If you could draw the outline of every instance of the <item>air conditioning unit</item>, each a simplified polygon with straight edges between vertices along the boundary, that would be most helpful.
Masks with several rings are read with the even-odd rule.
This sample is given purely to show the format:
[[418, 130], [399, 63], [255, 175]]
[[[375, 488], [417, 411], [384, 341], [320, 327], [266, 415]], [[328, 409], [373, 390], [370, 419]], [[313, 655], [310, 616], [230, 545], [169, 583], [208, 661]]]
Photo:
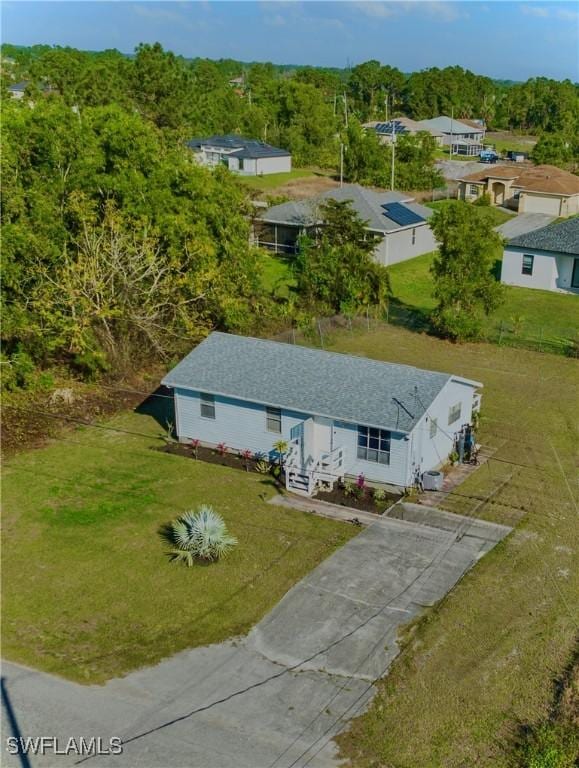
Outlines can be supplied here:
[[442, 490], [444, 476], [442, 472], [433, 470], [423, 473], [422, 478], [423, 486], [424, 490], [431, 490], [438, 491]]

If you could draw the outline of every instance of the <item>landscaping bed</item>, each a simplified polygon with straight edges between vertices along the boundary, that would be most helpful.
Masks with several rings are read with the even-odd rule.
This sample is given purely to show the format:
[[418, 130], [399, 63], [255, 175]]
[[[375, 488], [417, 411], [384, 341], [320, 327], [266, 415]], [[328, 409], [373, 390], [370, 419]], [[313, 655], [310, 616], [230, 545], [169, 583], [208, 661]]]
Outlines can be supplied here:
[[350, 485], [337, 484], [332, 491], [320, 491], [315, 498], [319, 500], [345, 507], [369, 512], [381, 515], [401, 498], [400, 495], [392, 493], [384, 493], [384, 498], [374, 499], [373, 494], [375, 490], [366, 486], [359, 491], [356, 485], [350, 490]]
[[239, 454], [226, 451], [222, 452], [215, 449], [199, 446], [195, 449], [191, 444], [183, 443], [171, 442], [159, 449], [170, 454], [191, 458], [195, 460], [242, 470], [249, 472], [258, 472], [257, 467], [259, 460], [253, 453], [251, 457], [245, 458]]
[[[279, 486], [281, 491], [285, 485], [275, 476], [273, 471], [278, 465], [272, 463], [264, 456], [255, 454], [244, 456], [240, 453], [233, 453], [223, 449], [210, 448], [184, 443], [170, 442], [160, 449], [166, 453], [191, 458], [200, 462], [206, 462], [245, 471], [249, 473], [256, 472], [263, 475], [269, 475]], [[359, 482], [337, 483], [332, 491], [326, 491], [320, 490], [315, 497], [319, 500], [349, 508], [382, 514], [400, 499], [400, 495], [383, 491], [378, 491], [378, 497], [374, 498], [377, 490]], [[269, 465], [268, 469], [264, 469], [265, 465]]]

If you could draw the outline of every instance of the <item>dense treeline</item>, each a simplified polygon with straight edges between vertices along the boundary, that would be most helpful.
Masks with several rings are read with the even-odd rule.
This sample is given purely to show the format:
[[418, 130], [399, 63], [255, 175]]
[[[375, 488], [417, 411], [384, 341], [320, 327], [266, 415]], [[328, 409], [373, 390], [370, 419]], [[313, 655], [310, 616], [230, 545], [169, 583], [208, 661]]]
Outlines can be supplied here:
[[[579, 133], [579, 84], [540, 77], [514, 84], [477, 75], [458, 66], [429, 69], [407, 75], [396, 68], [371, 60], [347, 70], [306, 67], [298, 68], [282, 67], [267, 63], [245, 64], [228, 59], [217, 61], [202, 59], [188, 60], [163, 51], [161, 45], [140, 45], [132, 58], [112, 50], [97, 53], [45, 46], [21, 47], [2, 45], [4, 62], [2, 70], [3, 83], [30, 77], [33, 89], [44, 82], [57, 89], [67, 103], [79, 106], [101, 106], [112, 103], [138, 109], [159, 127], [180, 130], [184, 135], [237, 131], [290, 148], [298, 165], [314, 163], [336, 167], [339, 147], [338, 134], [344, 127], [346, 113], [363, 122], [403, 113], [418, 120], [453, 112], [456, 118], [483, 118], [491, 130], [505, 129], [534, 134], [555, 134], [564, 142], [573, 142]], [[243, 79], [233, 87], [230, 82], [235, 76]], [[6, 57], [13, 63], [8, 67]]]
[[266, 312], [267, 297], [262, 295], [257, 252], [250, 247], [246, 199], [237, 182], [225, 171], [210, 172], [198, 166], [183, 145], [168, 138], [154, 125], [139, 115], [114, 105], [85, 107], [77, 113], [59, 99], [40, 99], [32, 109], [15, 102], [4, 104], [2, 127], [2, 174], [3, 338], [5, 355], [12, 360], [13, 384], [22, 384], [32, 365], [48, 365], [60, 361], [91, 374], [112, 366], [125, 369], [152, 355], [169, 357], [213, 327], [252, 331]]
[[[492, 126], [506, 125], [543, 133], [537, 149], [543, 163], [577, 152], [577, 85], [539, 79], [511, 86], [496, 83], [456, 67], [407, 75], [371, 60], [347, 72], [307, 67], [294, 69], [265, 64], [242, 65], [233, 61], [185, 60], [155, 45], [140, 45], [132, 58], [113, 50], [96, 53], [44, 46], [2, 48], [2, 88], [22, 78], [29, 81], [26, 98], [16, 101], [3, 94], [2, 151], [3, 360], [4, 382], [11, 386], [27, 385], [43, 368], [63, 364], [92, 376], [108, 369], [124, 370], [151, 356], [166, 358], [180, 354], [211, 328], [257, 333], [278, 320], [306, 321], [311, 312], [351, 312], [384, 305], [388, 292], [387, 275], [372, 263], [367, 242], [354, 234], [363, 225], [346, 210], [328, 208], [326, 233], [304, 245], [294, 267], [298, 291], [287, 301], [275, 300], [263, 289], [259, 253], [249, 244], [248, 201], [242, 185], [223, 168], [211, 172], [197, 166], [184, 141], [194, 135], [236, 131], [290, 148], [296, 165], [314, 164], [337, 168], [343, 142], [345, 178], [389, 187], [391, 152], [360, 126], [365, 120], [403, 112], [419, 118], [453, 109], [456, 116], [484, 116]], [[440, 180], [434, 166], [435, 145], [426, 137], [402, 137], [396, 146], [396, 187], [432, 189]], [[347, 246], [341, 240], [343, 232], [354, 233]]]

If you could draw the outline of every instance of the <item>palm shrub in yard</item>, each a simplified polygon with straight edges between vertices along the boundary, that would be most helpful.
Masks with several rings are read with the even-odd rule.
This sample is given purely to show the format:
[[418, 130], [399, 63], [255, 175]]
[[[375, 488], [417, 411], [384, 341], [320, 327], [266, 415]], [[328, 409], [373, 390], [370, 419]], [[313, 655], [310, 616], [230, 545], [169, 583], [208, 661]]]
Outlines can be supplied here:
[[209, 562], [215, 561], [224, 556], [238, 543], [237, 538], [229, 534], [223, 518], [208, 505], [201, 505], [196, 512], [190, 511], [186, 512], [171, 524], [172, 539], [175, 547], [171, 552], [171, 558], [175, 561], [183, 562], [190, 567], [197, 560]]

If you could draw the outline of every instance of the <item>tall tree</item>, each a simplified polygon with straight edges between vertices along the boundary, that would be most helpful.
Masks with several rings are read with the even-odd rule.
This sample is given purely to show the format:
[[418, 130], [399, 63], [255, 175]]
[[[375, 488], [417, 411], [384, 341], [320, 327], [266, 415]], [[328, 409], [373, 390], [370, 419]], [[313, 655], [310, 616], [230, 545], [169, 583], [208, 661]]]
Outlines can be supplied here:
[[367, 231], [363, 222], [351, 207], [349, 201], [341, 202], [330, 200], [319, 208], [320, 225], [312, 238], [304, 238], [300, 244], [300, 248], [293, 265], [298, 290], [302, 303], [308, 311], [324, 314], [342, 312], [355, 313], [363, 309], [371, 309], [377, 312], [384, 312], [390, 292], [389, 278], [386, 268], [374, 262], [372, 254], [377, 243]]
[[442, 335], [459, 341], [478, 337], [481, 331], [483, 316], [488, 315], [501, 304], [504, 286], [495, 279], [493, 272], [495, 261], [502, 246], [501, 237], [490, 227], [488, 219], [477, 208], [460, 201], [454, 201], [436, 211], [431, 221], [431, 227], [440, 246], [431, 268], [434, 284], [434, 295], [437, 301], [437, 306], [432, 316], [433, 323]]

